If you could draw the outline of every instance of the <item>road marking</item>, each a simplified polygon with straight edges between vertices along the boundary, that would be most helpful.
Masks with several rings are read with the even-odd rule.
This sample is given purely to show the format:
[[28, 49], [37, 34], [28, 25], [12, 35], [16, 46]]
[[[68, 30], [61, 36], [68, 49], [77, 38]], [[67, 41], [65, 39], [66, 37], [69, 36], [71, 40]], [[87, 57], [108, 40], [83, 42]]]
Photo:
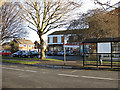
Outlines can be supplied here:
[[58, 74], [58, 75], [71, 77], [77, 77], [88, 78], [93, 79], [97, 79], [101, 80], [99, 79], [104, 80], [120, 80], [120, 79], [107, 78], [98, 77], [86, 76], [81, 76], [75, 75], [63, 74]]
[[60, 75], [64, 76], [75, 77], [80, 77], [76, 75], [71, 75], [65, 74], [57, 74]]
[[26, 70], [25, 70], [13, 68], [2, 67], [2, 68], [7, 69], [20, 71], [25, 71], [32, 72], [36, 72], [38, 71]]
[[81, 77], [94, 79], [98, 79], [109, 80], [120, 80], [120, 79], [107, 78], [97, 77], [85, 76], [81, 76]]

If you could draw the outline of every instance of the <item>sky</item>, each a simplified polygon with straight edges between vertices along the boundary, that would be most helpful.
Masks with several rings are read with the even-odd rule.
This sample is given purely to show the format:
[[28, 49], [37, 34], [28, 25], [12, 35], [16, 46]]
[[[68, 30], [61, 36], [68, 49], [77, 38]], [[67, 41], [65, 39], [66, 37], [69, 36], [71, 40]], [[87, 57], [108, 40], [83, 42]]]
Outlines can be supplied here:
[[[81, 10], [79, 11], [83, 13], [84, 11], [84, 13], [91, 9], [94, 9], [101, 6], [97, 5], [95, 5], [94, 2], [94, 0], [82, 0], [83, 2], [82, 7], [78, 10]], [[32, 42], [40, 40], [39, 39], [39, 38], [36, 32], [32, 30], [30, 30], [30, 32], [27, 38], [28, 39], [32, 41]], [[118, 2], [120, 1], [120, 0], [111, 0], [111, 5], [113, 5]], [[65, 30], [65, 28], [61, 28], [59, 29], [55, 29], [48, 33], [52, 33], [52, 31], [63, 30]], [[44, 35], [43, 37], [45, 42], [47, 42], [47, 35]], [[109, 0], [98, 0], [104, 3]]]

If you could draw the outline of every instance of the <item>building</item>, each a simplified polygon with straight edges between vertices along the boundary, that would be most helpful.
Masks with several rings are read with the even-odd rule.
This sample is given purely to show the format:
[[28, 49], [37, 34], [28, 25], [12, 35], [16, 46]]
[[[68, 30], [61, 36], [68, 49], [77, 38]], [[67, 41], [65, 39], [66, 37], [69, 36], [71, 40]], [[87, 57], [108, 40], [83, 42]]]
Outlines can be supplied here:
[[[47, 42], [48, 47], [48, 51], [54, 51], [58, 52], [63, 50], [63, 49], [65, 45], [66, 50], [70, 51], [74, 51], [75, 50], [79, 52], [81, 51], [79, 51], [80, 49], [80, 45], [83, 45], [80, 43], [86, 34], [88, 30], [89, 29], [81, 29], [79, 30], [68, 30], [60, 31], [56, 31], [48, 35], [48, 44]], [[65, 39], [65, 43], [64, 41]]]
[[34, 43], [30, 40], [26, 40], [25, 38], [23, 39], [14, 39], [11, 43], [11, 47], [14, 43], [14, 47], [15, 45], [18, 49], [19, 50], [26, 50], [27, 51], [34, 50]]

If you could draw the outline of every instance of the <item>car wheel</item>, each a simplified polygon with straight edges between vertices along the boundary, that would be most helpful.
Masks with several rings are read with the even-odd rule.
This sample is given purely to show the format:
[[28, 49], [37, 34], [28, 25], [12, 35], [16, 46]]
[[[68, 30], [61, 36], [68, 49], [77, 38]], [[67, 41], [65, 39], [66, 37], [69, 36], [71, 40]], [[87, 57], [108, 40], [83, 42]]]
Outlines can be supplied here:
[[37, 56], [34, 56], [34, 58], [37, 58]]
[[27, 57], [30, 58], [30, 56]]

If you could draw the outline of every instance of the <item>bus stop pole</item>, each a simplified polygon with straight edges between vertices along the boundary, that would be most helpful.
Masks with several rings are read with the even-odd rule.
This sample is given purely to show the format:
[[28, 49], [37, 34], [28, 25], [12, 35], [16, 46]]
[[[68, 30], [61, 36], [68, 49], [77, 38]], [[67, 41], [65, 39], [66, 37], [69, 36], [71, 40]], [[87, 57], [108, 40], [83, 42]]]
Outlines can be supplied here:
[[112, 68], [112, 41], [111, 43], [111, 70]]
[[83, 68], [84, 66], [84, 42], [83, 44]]

